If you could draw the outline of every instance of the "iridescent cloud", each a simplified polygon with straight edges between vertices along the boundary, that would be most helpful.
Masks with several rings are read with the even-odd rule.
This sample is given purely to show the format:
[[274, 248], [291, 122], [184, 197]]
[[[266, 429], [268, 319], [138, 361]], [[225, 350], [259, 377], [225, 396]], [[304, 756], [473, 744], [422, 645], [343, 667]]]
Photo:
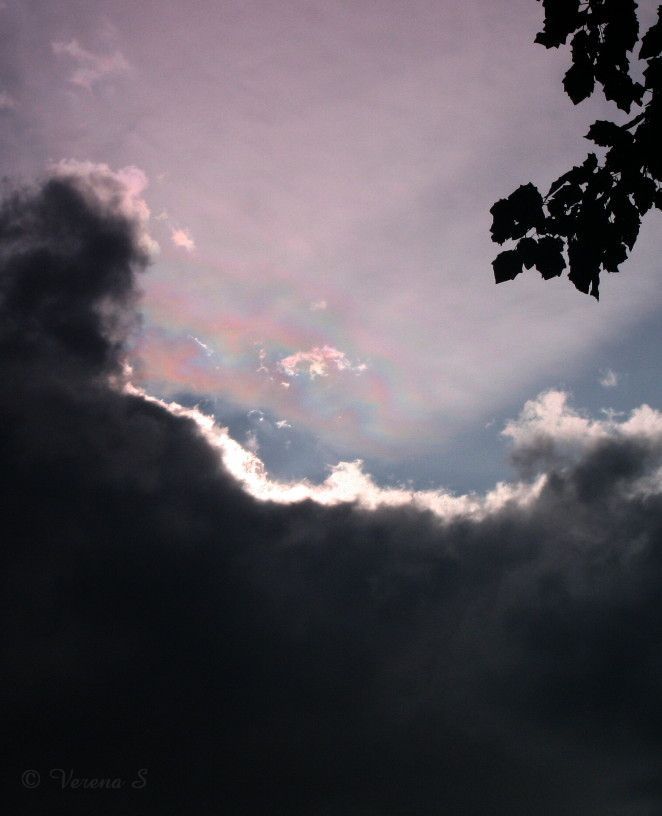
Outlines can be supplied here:
[[320, 347], [315, 347], [307, 351], [298, 351], [279, 360], [278, 366], [286, 375], [291, 377], [296, 376], [300, 373], [307, 373], [311, 379], [328, 376], [330, 370], [343, 371], [350, 371], [358, 373], [365, 371], [367, 367], [366, 364], [353, 364], [347, 357], [345, 353], [328, 345]]

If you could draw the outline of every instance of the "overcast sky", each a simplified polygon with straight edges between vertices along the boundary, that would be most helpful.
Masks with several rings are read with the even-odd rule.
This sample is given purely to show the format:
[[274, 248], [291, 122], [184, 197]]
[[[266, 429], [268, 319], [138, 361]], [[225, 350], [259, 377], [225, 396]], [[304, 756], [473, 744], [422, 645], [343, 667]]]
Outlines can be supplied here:
[[[578, 816], [656, 816], [661, 812], [662, 444], [660, 215], [649, 212], [630, 260], [601, 283], [601, 302], [579, 294], [565, 278], [544, 283], [534, 271], [497, 287], [493, 282], [489, 208], [523, 182], [545, 187], [588, 152], [583, 136], [594, 118], [620, 115], [599, 96], [575, 109], [561, 87], [568, 56], [532, 44], [543, 18], [536, 0], [372, 2], [0, 0], [0, 454], [3, 634], [0, 697], [6, 701], [4, 790], [22, 797], [16, 813], [272, 814], [292, 816]], [[77, 792], [56, 770], [75, 778], [119, 778], [117, 790]], [[653, 23], [654, 5], [641, 3], [642, 25]]]

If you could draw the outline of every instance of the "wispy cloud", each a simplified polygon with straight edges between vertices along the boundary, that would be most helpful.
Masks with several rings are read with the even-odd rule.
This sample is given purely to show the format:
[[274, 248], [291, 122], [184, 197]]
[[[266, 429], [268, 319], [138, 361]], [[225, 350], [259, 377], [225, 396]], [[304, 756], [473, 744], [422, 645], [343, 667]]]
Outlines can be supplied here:
[[58, 56], [66, 56], [74, 60], [77, 65], [69, 79], [70, 83], [90, 90], [101, 79], [109, 76], [125, 74], [130, 70], [130, 65], [122, 53], [117, 50], [109, 54], [97, 54], [82, 47], [75, 38], [67, 42], [57, 41], [52, 43], [53, 52]]
[[326, 310], [327, 306], [326, 300], [321, 300], [311, 303], [310, 308], [311, 311], [317, 311]]
[[325, 345], [321, 347], [315, 347], [307, 351], [299, 351], [280, 360], [278, 365], [284, 373], [291, 377], [303, 372], [308, 374], [311, 378], [328, 376], [330, 370], [362, 372], [368, 367], [364, 364], [353, 364], [347, 357], [345, 353], [329, 345]]
[[195, 243], [188, 229], [181, 228], [175, 229], [174, 227], [171, 231], [171, 239], [174, 245], [187, 251], [187, 252], [192, 253], [195, 249]]
[[199, 347], [204, 351], [205, 355], [209, 357], [214, 355], [214, 351], [209, 346], [200, 340], [196, 337], [192, 335], [188, 335], [189, 339], [190, 339]]
[[604, 373], [599, 380], [600, 385], [606, 388], [615, 387], [618, 383], [618, 375], [612, 369], [607, 369]]

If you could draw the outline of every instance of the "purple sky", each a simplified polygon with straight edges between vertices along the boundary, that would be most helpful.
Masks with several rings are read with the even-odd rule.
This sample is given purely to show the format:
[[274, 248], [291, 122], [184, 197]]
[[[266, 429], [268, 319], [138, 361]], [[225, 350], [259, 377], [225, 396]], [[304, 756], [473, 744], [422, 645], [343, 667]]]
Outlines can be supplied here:
[[[9, 0], [1, 4], [0, 138], [3, 174], [31, 179], [51, 162], [71, 160], [137, 167], [146, 175], [151, 234], [161, 248], [144, 283], [144, 328], [136, 346], [136, 372], [142, 384], [161, 397], [185, 392], [255, 411], [308, 434], [337, 455], [395, 462], [410, 460], [455, 441], [455, 455], [462, 459], [466, 437], [544, 388], [590, 379], [596, 407], [630, 382], [630, 407], [641, 401], [634, 380], [603, 353], [606, 348], [647, 346], [639, 328], [660, 308], [659, 213], [650, 214], [631, 260], [603, 285], [601, 304], [580, 295], [564, 280], [543, 283], [532, 272], [511, 285], [493, 286], [490, 262], [497, 250], [489, 239], [490, 205], [530, 179], [542, 187], [587, 153], [583, 136], [592, 120], [613, 108], [596, 100], [574, 109], [560, 86], [568, 55], [532, 45], [543, 11], [533, 0], [398, 2], [85, 2]], [[654, 7], [641, 4], [646, 20]]]

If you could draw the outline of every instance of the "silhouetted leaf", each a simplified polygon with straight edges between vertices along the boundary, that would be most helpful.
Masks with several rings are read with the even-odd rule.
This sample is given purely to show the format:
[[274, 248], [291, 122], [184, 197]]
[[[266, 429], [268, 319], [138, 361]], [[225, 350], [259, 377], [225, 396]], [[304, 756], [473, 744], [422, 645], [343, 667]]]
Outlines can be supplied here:
[[648, 170], [653, 177], [662, 182], [662, 151], [659, 146], [660, 142], [660, 132], [662, 128], [662, 100], [656, 97], [662, 95], [658, 93], [649, 104], [646, 109], [646, 118], [637, 131], [637, 140], [643, 166]]
[[657, 57], [650, 60], [647, 68], [643, 72], [645, 79], [645, 87], [651, 90], [662, 87], [662, 57]]
[[563, 36], [554, 35], [550, 32], [544, 31], [539, 33], [535, 36], [534, 43], [543, 45], [547, 48], [557, 47], [564, 43], [567, 37], [567, 33]]
[[568, 248], [570, 271], [568, 277], [578, 290], [586, 294], [590, 294], [599, 299], [598, 286], [600, 261], [594, 247], [587, 241], [583, 239], [574, 239], [569, 242]]
[[566, 72], [563, 82], [564, 89], [574, 104], [577, 104], [590, 96], [594, 89], [594, 76], [590, 64], [583, 62], [573, 64], [570, 69]]
[[634, 187], [633, 192], [634, 203], [642, 216], [653, 206], [657, 189], [657, 186], [651, 178], [642, 176]]
[[560, 238], [548, 236], [544, 236], [538, 241], [537, 248], [538, 250], [535, 265], [545, 280], [555, 277], [560, 276], [566, 265], [565, 259], [563, 255], [563, 242]]
[[636, 3], [632, 0], [605, 0], [604, 5], [607, 21], [603, 31], [603, 40], [606, 48], [612, 51], [615, 58], [628, 51], [632, 50], [636, 44], [638, 38], [639, 28], [636, 12]]
[[516, 250], [509, 250], [499, 253], [492, 263], [496, 284], [513, 279], [522, 272], [522, 260], [519, 254]]
[[609, 192], [613, 186], [614, 182], [614, 178], [609, 169], [603, 166], [596, 168], [596, 170], [590, 177], [586, 189], [586, 196], [590, 199], [598, 199], [605, 193]]
[[[605, 167], [610, 173], [620, 173], [623, 177], [627, 177], [633, 180], [637, 180], [641, 173], [641, 157], [638, 151], [634, 147], [632, 135], [621, 127], [619, 136], [616, 143], [607, 153], [605, 157]], [[610, 184], [612, 180], [610, 175]]]
[[585, 138], [589, 139], [601, 146], [606, 147], [610, 147], [618, 143], [623, 137], [623, 132], [622, 128], [612, 122], [603, 120], [598, 120], [590, 126], [588, 133]]
[[618, 226], [623, 241], [631, 250], [635, 243], [639, 232], [641, 220], [638, 210], [626, 195], [621, 195], [612, 199], [611, 208], [615, 221]]
[[530, 269], [536, 262], [538, 251], [538, 243], [535, 238], [525, 237], [520, 240], [517, 245], [517, 251], [522, 262], [526, 269]]
[[573, 63], [584, 62], [590, 67], [597, 55], [600, 40], [599, 31], [594, 27], [580, 27], [573, 36], [571, 44], [571, 54]]
[[493, 217], [493, 223], [491, 229], [492, 239], [499, 244], [510, 238], [515, 239], [522, 238], [529, 229], [539, 226], [544, 222], [543, 203], [542, 197], [538, 190], [532, 183], [521, 186], [511, 194], [508, 198], [497, 201], [490, 210]]
[[602, 259], [602, 263], [604, 267], [608, 272], [615, 273], [619, 271], [619, 267], [627, 258], [628, 251], [626, 246], [622, 242], [618, 240], [618, 236], [615, 233], [605, 238]]
[[566, 172], [553, 182], [548, 191], [547, 198], [553, 196], [561, 187], [567, 183], [570, 183], [575, 185], [581, 181], [584, 174], [583, 166], [574, 166], [571, 170]]
[[640, 104], [644, 89], [641, 84], [632, 80], [628, 73], [626, 60], [623, 65], [614, 61], [604, 48], [599, 56], [595, 66], [595, 79], [602, 84], [606, 99], [616, 102], [618, 107], [628, 113], [633, 103]]
[[580, 18], [579, 9], [579, 0], [543, 0], [545, 15], [544, 29], [535, 37], [535, 42], [543, 45], [548, 48], [555, 47], [565, 43], [568, 35], [574, 31], [579, 23]]
[[597, 157], [594, 153], [590, 153], [582, 164], [573, 168], [561, 176], [551, 185], [548, 193], [548, 197], [554, 194], [560, 187], [569, 182], [576, 184], [586, 181], [596, 168], [598, 163]]
[[552, 216], [557, 218], [565, 213], [569, 214], [574, 205], [580, 202], [583, 194], [581, 187], [577, 184], [565, 184], [548, 203], [547, 207], [549, 212]]
[[[563, 255], [563, 242], [559, 237], [545, 236], [538, 239], [527, 237], [521, 238], [511, 256], [506, 251], [498, 257], [505, 256], [500, 262], [499, 272], [503, 280], [511, 279], [522, 271], [522, 264], [527, 270], [535, 266], [545, 279], [560, 275], [566, 265]], [[495, 276], [497, 271], [495, 266]]]

